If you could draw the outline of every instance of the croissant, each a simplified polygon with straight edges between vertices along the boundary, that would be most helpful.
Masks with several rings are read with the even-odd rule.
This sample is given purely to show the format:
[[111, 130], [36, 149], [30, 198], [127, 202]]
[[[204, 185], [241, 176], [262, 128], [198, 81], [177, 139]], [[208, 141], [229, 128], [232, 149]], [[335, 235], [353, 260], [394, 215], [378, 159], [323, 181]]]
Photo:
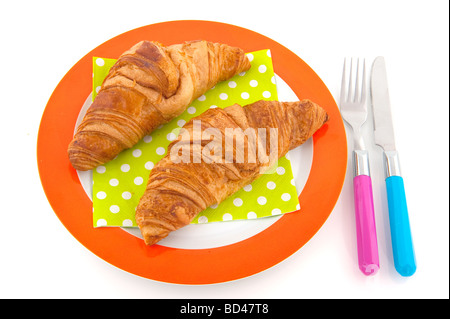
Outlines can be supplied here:
[[[327, 113], [318, 105], [308, 100], [296, 102], [260, 101], [243, 107], [237, 104], [221, 109], [217, 108], [209, 110], [185, 124], [177, 139], [170, 144], [166, 156], [157, 163], [150, 174], [146, 189], [138, 204], [135, 217], [146, 244], [153, 245], [173, 231], [189, 224], [197, 214], [211, 205], [219, 203], [246, 185], [252, 182], [273, 165], [278, 158], [283, 156], [290, 150], [302, 144], [316, 132], [328, 119]], [[183, 156], [179, 156], [189, 145], [189, 151]], [[256, 158], [249, 155], [257, 153]], [[201, 133], [195, 132], [201, 127]]]
[[141, 41], [122, 54], [110, 70], [92, 104], [89, 108], [68, 148], [69, 159], [73, 167], [78, 170], [88, 170], [111, 160], [123, 150], [131, 147], [160, 125], [168, 122], [182, 113], [193, 100], [199, 97], [216, 84], [250, 68], [250, 63], [242, 49], [223, 44], [204, 41], [196, 41], [173, 45], [166, 47], [157, 42]]

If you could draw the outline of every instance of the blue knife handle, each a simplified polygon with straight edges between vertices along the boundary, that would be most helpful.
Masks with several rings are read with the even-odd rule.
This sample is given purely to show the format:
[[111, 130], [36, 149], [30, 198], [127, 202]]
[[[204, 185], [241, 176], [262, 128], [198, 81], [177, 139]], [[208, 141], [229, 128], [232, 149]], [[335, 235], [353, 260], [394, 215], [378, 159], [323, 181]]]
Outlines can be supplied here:
[[403, 276], [412, 276], [416, 270], [416, 263], [410, 227], [403, 178], [400, 176], [390, 176], [385, 179], [386, 184], [389, 214], [394, 263], [396, 269], [399, 274]]

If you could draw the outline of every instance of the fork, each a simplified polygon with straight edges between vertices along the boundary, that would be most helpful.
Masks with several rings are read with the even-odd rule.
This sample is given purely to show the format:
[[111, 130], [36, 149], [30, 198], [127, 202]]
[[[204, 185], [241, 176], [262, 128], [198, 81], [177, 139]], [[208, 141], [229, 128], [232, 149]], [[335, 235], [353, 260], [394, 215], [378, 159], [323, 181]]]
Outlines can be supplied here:
[[353, 181], [355, 212], [358, 260], [359, 268], [365, 275], [373, 275], [379, 270], [379, 262], [377, 238], [374, 211], [372, 187], [369, 164], [369, 154], [365, 147], [364, 140], [361, 133], [361, 129], [367, 118], [365, 66], [365, 59], [362, 63], [362, 78], [360, 81], [360, 59], [357, 60], [356, 79], [353, 87], [352, 82], [353, 57], [350, 62], [350, 68], [348, 84], [348, 90], [346, 87], [346, 60], [344, 60], [344, 66], [341, 86], [340, 101], [340, 111], [343, 118], [347, 124], [351, 127], [353, 132], [354, 148], [353, 153], [354, 175]]

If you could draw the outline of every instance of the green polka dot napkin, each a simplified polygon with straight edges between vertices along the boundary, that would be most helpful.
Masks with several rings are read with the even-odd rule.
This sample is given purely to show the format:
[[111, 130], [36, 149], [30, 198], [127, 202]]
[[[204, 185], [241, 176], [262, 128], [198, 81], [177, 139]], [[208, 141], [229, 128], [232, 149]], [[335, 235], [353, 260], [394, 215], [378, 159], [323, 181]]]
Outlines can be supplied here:
[[[122, 152], [113, 160], [93, 170], [93, 227], [108, 226], [137, 227], [134, 216], [140, 198], [144, 192], [150, 171], [158, 161], [166, 155], [168, 145], [176, 138], [180, 129], [186, 122], [210, 108], [218, 107], [223, 108], [236, 103], [243, 105], [249, 104], [261, 99], [277, 100], [277, 93], [273, 67], [269, 49], [246, 54], [253, 65], [250, 70], [218, 84], [192, 103], [183, 114], [146, 136], [132, 148]], [[214, 205], [201, 212], [191, 223], [203, 223], [244, 219], [253, 219], [288, 213], [299, 209], [299, 203], [292, 173], [290, 161], [285, 158], [281, 158], [276, 169], [263, 175], [251, 184], [245, 187], [218, 205]], [[93, 57], [93, 98], [94, 98], [110, 68], [117, 60]]]

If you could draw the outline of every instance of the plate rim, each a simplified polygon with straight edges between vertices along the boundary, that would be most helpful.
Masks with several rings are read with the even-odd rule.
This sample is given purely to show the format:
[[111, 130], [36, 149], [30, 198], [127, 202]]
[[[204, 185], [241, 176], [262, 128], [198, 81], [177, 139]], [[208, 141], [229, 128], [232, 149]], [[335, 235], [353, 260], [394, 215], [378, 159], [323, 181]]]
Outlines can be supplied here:
[[[54, 90], [43, 113], [38, 133], [37, 152], [38, 169], [43, 189], [56, 215], [67, 229], [82, 245], [102, 259], [121, 269], [139, 276], [158, 281], [181, 284], [210, 284], [234, 280], [253, 275], [269, 268], [287, 258], [308, 242], [323, 225], [331, 213], [339, 197], [344, 182], [347, 165], [347, 145], [344, 125], [333, 97], [318, 75], [299, 57], [282, 45], [263, 35], [241, 27], [220, 22], [200, 20], [175, 20], [148, 25], [128, 31], [106, 41], [88, 53], [69, 70]], [[194, 36], [198, 39], [225, 43], [243, 48], [247, 52], [267, 48], [271, 50], [274, 68], [300, 99], [309, 98], [327, 110], [330, 119], [313, 137], [313, 160], [309, 177], [299, 197], [301, 204], [301, 213], [286, 214], [267, 229], [243, 241], [221, 247], [205, 249], [180, 249], [156, 245], [149, 247], [140, 239], [118, 228], [92, 228], [92, 204], [81, 185], [76, 170], [72, 168], [67, 155], [67, 147], [73, 136], [73, 125], [63, 125], [76, 122], [80, 107], [92, 88], [89, 79], [92, 74], [91, 65], [93, 56], [116, 57], [133, 45], [150, 35], [166, 45], [181, 43]], [[327, 191], [323, 192], [323, 181], [327, 182]]]

